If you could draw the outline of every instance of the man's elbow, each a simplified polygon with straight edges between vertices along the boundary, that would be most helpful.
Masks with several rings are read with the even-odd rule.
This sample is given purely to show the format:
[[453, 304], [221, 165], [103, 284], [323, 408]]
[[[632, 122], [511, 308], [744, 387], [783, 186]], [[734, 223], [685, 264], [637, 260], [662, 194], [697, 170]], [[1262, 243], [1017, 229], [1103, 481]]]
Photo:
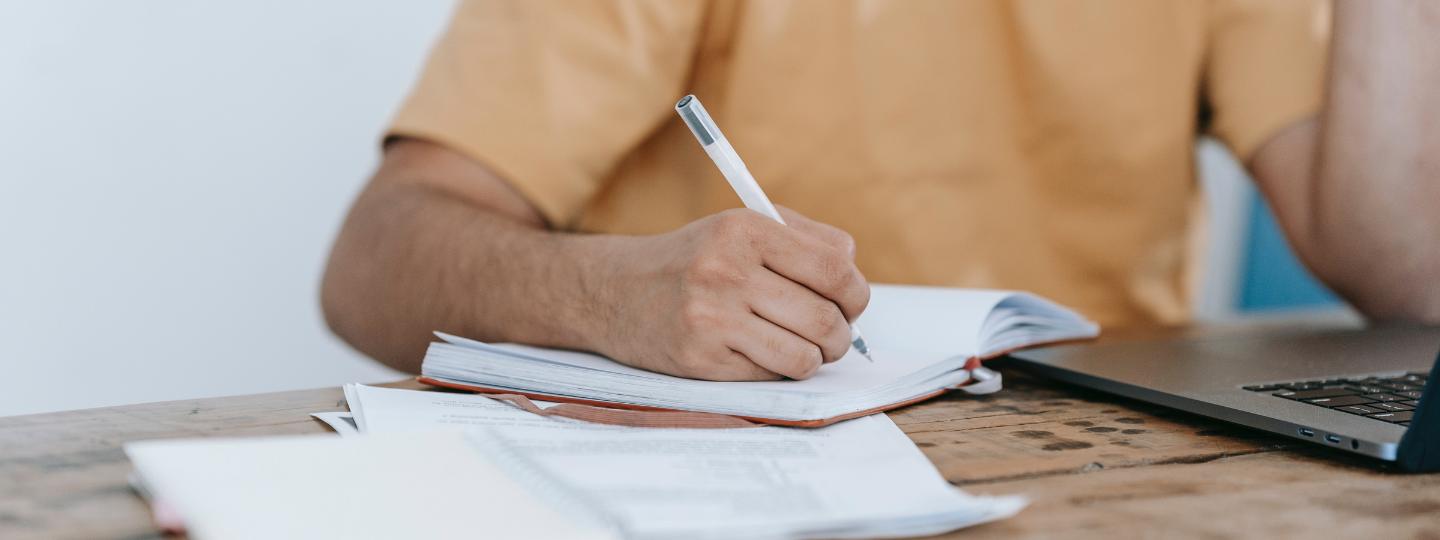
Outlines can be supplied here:
[[[418, 356], [397, 350], [389, 336], [394, 333], [389, 329], [390, 324], [378, 315], [384, 311], [375, 305], [375, 287], [366, 284], [362, 270], [365, 263], [344, 255], [343, 246], [337, 243], [336, 252], [331, 256], [320, 285], [320, 304], [324, 320], [331, 332], [358, 351], [393, 369], [413, 373], [418, 371], [419, 365]], [[346, 241], [342, 234], [341, 242]]]
[[1367, 318], [1377, 321], [1440, 325], [1440, 291], [1436, 291], [1437, 287], [1433, 282], [1408, 291], [1391, 291], [1364, 297], [1356, 297], [1351, 301]]
[[349, 307], [344, 299], [346, 295], [339, 278], [334, 276], [336, 264], [333, 258], [328, 264], [320, 288], [320, 305], [325, 323], [332, 333], [355, 348], [360, 349], [353, 337], [356, 333], [353, 328], [354, 322]]
[[1428, 265], [1417, 261], [1391, 262], [1377, 266], [1370, 264], [1348, 264], [1310, 265], [1321, 279], [1348, 301], [1368, 319], [1376, 321], [1440, 325], [1440, 260]]

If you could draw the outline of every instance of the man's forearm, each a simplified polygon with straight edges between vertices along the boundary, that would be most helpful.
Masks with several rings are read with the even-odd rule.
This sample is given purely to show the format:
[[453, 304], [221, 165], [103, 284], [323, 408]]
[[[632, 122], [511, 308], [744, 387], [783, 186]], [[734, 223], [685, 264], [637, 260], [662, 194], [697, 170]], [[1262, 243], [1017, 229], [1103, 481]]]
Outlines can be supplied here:
[[439, 330], [484, 340], [521, 342], [557, 347], [581, 347], [587, 340], [588, 324], [596, 318], [587, 299], [599, 298], [594, 271], [619, 238], [556, 233], [465, 202], [436, 189], [413, 184], [374, 185], [359, 198], [335, 247], [322, 290], [326, 316], [334, 330], [357, 348], [397, 369], [416, 371], [432, 332]]
[[850, 349], [849, 319], [860, 315], [869, 299], [869, 286], [854, 264], [854, 241], [844, 232], [783, 208], [788, 226], [746, 209], [722, 211], [661, 234], [644, 236], [570, 234], [550, 231], [536, 207], [511, 183], [477, 161], [435, 143], [402, 138], [389, 145], [379, 171], [355, 205], [334, 247], [322, 288], [322, 302], [330, 328], [358, 349], [398, 369], [416, 371], [434, 329], [481, 339], [594, 351], [635, 367], [685, 377], [713, 380], [769, 380], [781, 377], [801, 379], [813, 375], [822, 363], [837, 360]]
[[1318, 121], [1299, 125], [1278, 137], [1257, 155], [1257, 171], [1299, 253], [1323, 279], [1372, 317], [1440, 321], [1440, 112], [1440, 2], [1343, 0], [1336, 4], [1327, 99]]

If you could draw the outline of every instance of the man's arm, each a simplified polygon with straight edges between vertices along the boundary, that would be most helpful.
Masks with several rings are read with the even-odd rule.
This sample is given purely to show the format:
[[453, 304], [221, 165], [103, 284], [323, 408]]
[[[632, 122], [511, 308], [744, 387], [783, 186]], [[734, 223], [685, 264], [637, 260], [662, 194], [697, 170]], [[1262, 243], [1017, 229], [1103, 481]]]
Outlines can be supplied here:
[[1440, 2], [1341, 0], [1336, 3], [1326, 102], [1319, 116], [1291, 126], [1262, 146], [1250, 162], [1251, 168], [1301, 258], [1323, 279], [1370, 317], [1440, 322]]
[[743, 208], [704, 218], [674, 232], [653, 236], [582, 235], [550, 231], [536, 209], [509, 184], [480, 164], [434, 143], [403, 139], [388, 146], [381, 168], [355, 203], [332, 252], [322, 288], [322, 304], [330, 327], [356, 348], [399, 370], [416, 371], [434, 329], [480, 339], [596, 351], [642, 368], [694, 378], [729, 380], [809, 377], [822, 363], [840, 358], [849, 348], [848, 324], [868, 303], [869, 287], [853, 264], [853, 241], [843, 232], [787, 211], [788, 228]]

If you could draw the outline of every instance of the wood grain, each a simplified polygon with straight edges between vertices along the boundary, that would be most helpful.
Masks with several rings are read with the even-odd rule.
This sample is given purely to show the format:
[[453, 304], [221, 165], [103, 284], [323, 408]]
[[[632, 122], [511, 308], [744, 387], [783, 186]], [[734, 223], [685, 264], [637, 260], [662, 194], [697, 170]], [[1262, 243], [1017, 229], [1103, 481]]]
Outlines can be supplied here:
[[[1060, 387], [1007, 371], [1007, 390], [993, 396], [973, 397], [954, 395], [897, 411], [891, 415], [950, 481], [978, 494], [1026, 494], [1035, 504], [1014, 519], [954, 533], [953, 538], [1091, 538], [1142, 537], [1333, 536], [1440, 539], [1440, 475], [1390, 475], [1371, 461], [1334, 454], [1203, 419], [1113, 397]], [[126, 441], [176, 437], [253, 436], [325, 432], [326, 428], [308, 414], [345, 409], [340, 390], [327, 389], [125, 406], [0, 419], [0, 538], [150, 538], [159, 536], [149, 519], [146, 506], [130, 490], [125, 480], [130, 468], [119, 447]]]

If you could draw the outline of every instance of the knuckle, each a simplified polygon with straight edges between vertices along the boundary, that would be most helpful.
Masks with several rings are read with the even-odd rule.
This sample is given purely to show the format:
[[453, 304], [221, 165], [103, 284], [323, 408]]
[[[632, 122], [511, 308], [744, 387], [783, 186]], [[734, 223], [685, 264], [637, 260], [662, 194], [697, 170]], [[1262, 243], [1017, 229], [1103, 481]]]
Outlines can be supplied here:
[[866, 310], [871, 299], [871, 289], [869, 285], [862, 280], [856, 288], [855, 298], [851, 302], [852, 313], [858, 314]]
[[[712, 309], [703, 302], [693, 300], [684, 302], [678, 313], [678, 318], [682, 328], [683, 335], [690, 338], [681, 340], [682, 342], [691, 341], [703, 330], [714, 326], [716, 318]], [[687, 350], [693, 350], [693, 347], [686, 347]]]
[[723, 239], [749, 238], [753, 233], [756, 227], [755, 218], [757, 214], [746, 209], [730, 209], [715, 215], [714, 222], [712, 229], [716, 236]]
[[771, 344], [771, 352], [777, 360], [781, 369], [777, 370], [792, 378], [799, 378], [813, 372], [814, 368], [823, 362], [822, 354], [818, 346], [799, 338], [778, 341]]
[[737, 374], [733, 378], [736, 380], [757, 381], [782, 379], [783, 376], [766, 369], [755, 363], [747, 357], [738, 353], [732, 353], [733, 359], [733, 371]]
[[843, 230], [835, 229], [837, 233], [836, 238], [837, 248], [848, 257], [853, 259], [856, 249], [856, 243], [852, 235]]
[[690, 281], [703, 284], [715, 283], [724, 279], [728, 274], [732, 272], [724, 256], [714, 252], [707, 252], [695, 255], [686, 268], [686, 278]]
[[847, 256], [842, 256], [837, 253], [828, 253], [816, 259], [819, 284], [825, 291], [833, 294], [843, 291], [851, 284], [854, 275], [852, 263]]
[[849, 351], [850, 345], [849, 333], [846, 329], [838, 332], [833, 332], [823, 339], [821, 344], [822, 362], [828, 362], [840, 359]]
[[819, 347], [813, 344], [806, 344], [793, 357], [794, 364], [791, 369], [789, 376], [795, 379], [804, 379], [813, 375], [824, 361], [822, 352]]
[[736, 258], [723, 253], [700, 255], [694, 259], [687, 271], [687, 279], [691, 284], [709, 287], [731, 288], [743, 285], [747, 280], [747, 274], [744, 267]]
[[710, 360], [714, 357], [702, 347], [689, 346], [683, 348], [672, 356], [673, 362], [680, 372], [686, 376], [691, 377], [701, 376], [709, 371], [708, 367], [714, 362]]
[[820, 299], [812, 307], [807, 329], [807, 335], [826, 336], [833, 334], [839, 326], [843, 325], [845, 321], [843, 314], [835, 304]]

